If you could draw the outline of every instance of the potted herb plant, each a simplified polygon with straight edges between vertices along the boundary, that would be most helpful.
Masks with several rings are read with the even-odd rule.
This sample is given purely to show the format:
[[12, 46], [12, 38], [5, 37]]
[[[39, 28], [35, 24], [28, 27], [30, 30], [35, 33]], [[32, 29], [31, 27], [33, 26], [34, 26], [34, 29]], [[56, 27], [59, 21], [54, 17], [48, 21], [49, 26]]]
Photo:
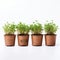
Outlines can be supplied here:
[[45, 36], [45, 44], [48, 46], [55, 46], [56, 40], [56, 34], [55, 34], [58, 28], [58, 26], [52, 21], [50, 22], [49, 22], [44, 25], [44, 29], [46, 33]]
[[5, 41], [5, 45], [8, 46], [14, 46], [15, 44], [15, 39], [16, 35], [14, 34], [15, 30], [15, 24], [14, 23], [10, 24], [11, 23], [6, 23], [3, 27], [5, 33], [4, 37]]
[[21, 46], [28, 46], [29, 34], [28, 34], [30, 29], [28, 25], [25, 24], [20, 22], [17, 26], [18, 38], [18, 45]]
[[[31, 34], [31, 38], [32, 38], [32, 44], [33, 46], [41, 46], [42, 45], [43, 34], [41, 34], [43, 29], [42, 29], [42, 25], [36, 21], [36, 22], [33, 22], [33, 24], [30, 25], [30, 30], [31, 30], [32, 34]], [[37, 23], [36, 22], [37, 22]]]

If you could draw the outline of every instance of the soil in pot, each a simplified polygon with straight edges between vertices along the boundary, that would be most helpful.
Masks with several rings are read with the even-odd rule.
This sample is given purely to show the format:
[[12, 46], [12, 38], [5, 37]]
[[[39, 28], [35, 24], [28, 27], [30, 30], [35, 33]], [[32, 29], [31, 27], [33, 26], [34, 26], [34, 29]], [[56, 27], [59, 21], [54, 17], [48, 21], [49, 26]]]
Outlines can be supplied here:
[[28, 46], [29, 35], [27, 34], [18, 34], [18, 45], [21, 46]]
[[32, 45], [35, 46], [42, 46], [42, 42], [43, 36], [42, 34], [33, 34], [31, 35], [32, 41]]
[[12, 34], [6, 34], [4, 35], [5, 41], [5, 45], [8, 46], [14, 46], [15, 44], [15, 39], [16, 35]]
[[46, 34], [45, 37], [45, 42], [46, 46], [55, 46], [56, 42], [56, 35], [54, 34], [48, 35], [50, 34]]

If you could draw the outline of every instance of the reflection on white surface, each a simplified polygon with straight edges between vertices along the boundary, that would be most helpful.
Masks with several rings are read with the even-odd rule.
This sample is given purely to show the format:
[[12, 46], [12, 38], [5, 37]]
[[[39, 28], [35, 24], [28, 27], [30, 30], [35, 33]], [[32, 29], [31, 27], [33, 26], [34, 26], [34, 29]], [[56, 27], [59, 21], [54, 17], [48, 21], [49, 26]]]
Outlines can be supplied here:
[[21, 60], [19, 59], [24, 60], [41, 60], [39, 59], [44, 60], [59, 60], [60, 56], [60, 47], [59, 46], [51, 47], [44, 46], [40, 47], [35, 47], [31, 46], [25, 47], [21, 47], [17, 46], [13, 47], [9, 47], [3, 46], [5, 47], [0, 47], [0, 60]]

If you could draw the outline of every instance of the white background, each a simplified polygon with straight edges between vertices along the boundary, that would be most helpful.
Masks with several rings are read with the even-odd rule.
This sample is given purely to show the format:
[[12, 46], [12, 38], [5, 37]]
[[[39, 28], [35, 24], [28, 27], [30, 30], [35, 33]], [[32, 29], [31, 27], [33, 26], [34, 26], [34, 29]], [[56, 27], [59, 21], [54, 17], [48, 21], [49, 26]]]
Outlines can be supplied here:
[[54, 20], [54, 21], [59, 27], [60, 28], [60, 0], [0, 0], [0, 60], [60, 60], [60, 30], [59, 28], [57, 32], [56, 46], [54, 47], [49, 47], [45, 46], [44, 39], [43, 40], [43, 45], [40, 47], [35, 47], [31, 45], [31, 38], [29, 38], [29, 46], [27, 47], [21, 47], [17, 45], [17, 37], [16, 40], [16, 45], [13, 47], [6, 47], [4, 43], [4, 33], [2, 27], [7, 21], [10, 22], [15, 22], [16, 24], [20, 21], [21, 21], [25, 23], [30, 24], [34, 21], [37, 20], [41, 23], [43, 24], [47, 21], [45, 20], [50, 20], [48, 21], [53, 20]]

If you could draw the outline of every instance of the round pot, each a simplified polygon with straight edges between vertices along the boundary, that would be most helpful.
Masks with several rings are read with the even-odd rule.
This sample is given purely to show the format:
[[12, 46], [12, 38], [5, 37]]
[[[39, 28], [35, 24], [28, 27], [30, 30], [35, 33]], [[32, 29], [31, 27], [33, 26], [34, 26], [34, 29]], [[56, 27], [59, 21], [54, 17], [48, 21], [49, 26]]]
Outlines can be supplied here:
[[35, 46], [42, 46], [42, 42], [43, 36], [42, 34], [33, 34], [31, 35], [32, 41], [32, 45]]
[[55, 46], [56, 42], [56, 35], [54, 34], [45, 34], [45, 45], [48, 46]]
[[16, 35], [12, 34], [5, 34], [4, 37], [5, 41], [5, 45], [8, 46], [14, 46], [15, 44], [15, 39]]
[[18, 34], [18, 45], [21, 46], [28, 46], [29, 35], [27, 34]]

